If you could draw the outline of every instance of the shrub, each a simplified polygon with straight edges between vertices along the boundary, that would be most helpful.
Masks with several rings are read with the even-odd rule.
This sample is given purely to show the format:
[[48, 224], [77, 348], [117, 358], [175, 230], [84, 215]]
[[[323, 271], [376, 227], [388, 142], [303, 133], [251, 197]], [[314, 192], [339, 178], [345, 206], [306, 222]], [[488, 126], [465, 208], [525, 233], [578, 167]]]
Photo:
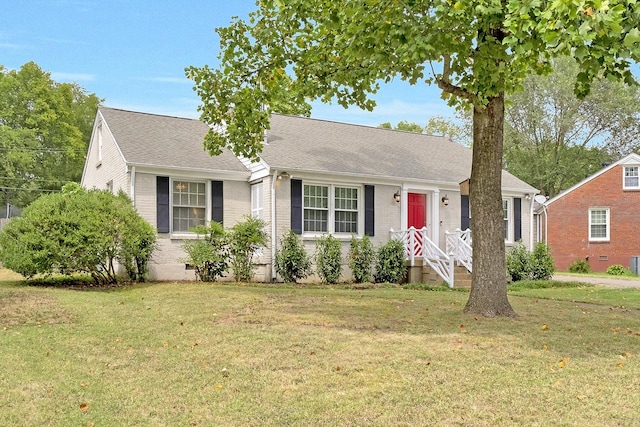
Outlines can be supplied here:
[[316, 248], [315, 257], [317, 269], [317, 273], [323, 283], [337, 283], [340, 277], [342, 269], [342, 265], [341, 242], [332, 235], [328, 235], [320, 237], [316, 241]]
[[101, 190], [85, 190], [76, 183], [64, 185], [62, 193], [43, 195], [23, 210], [22, 216], [11, 221], [0, 234], [0, 259], [6, 267], [28, 278], [38, 274], [50, 275], [57, 272], [67, 276], [77, 273], [89, 273], [96, 284], [113, 284], [118, 282], [115, 270], [115, 263], [122, 265], [131, 279], [144, 280], [151, 255], [155, 248], [155, 230], [139, 216], [128, 197], [122, 191], [117, 195]]
[[569, 271], [573, 273], [587, 273], [591, 272], [590, 265], [587, 260], [582, 259], [578, 259], [580, 260], [573, 261], [569, 266]]
[[545, 243], [540, 242], [535, 245], [531, 258], [530, 268], [531, 266], [531, 280], [548, 280], [552, 277], [555, 270], [554, 260], [550, 253], [549, 248]]
[[507, 267], [507, 273], [511, 276], [512, 281], [529, 280], [547, 280], [551, 278], [555, 270], [554, 261], [550, 253], [547, 245], [543, 243], [536, 244], [533, 252], [529, 252], [522, 242], [517, 242], [507, 253], [506, 265]]
[[290, 229], [280, 240], [280, 250], [276, 251], [276, 259], [275, 266], [277, 274], [279, 274], [285, 282], [291, 282], [295, 283], [298, 279], [305, 279], [311, 272], [311, 260], [304, 247], [300, 237]]
[[355, 283], [362, 283], [371, 281], [372, 275], [372, 268], [375, 257], [375, 252], [369, 236], [365, 235], [360, 241], [354, 234], [351, 239], [349, 255], [349, 266], [352, 272]]
[[260, 248], [266, 246], [267, 242], [267, 235], [264, 230], [265, 222], [261, 219], [249, 216], [245, 216], [245, 220], [233, 226], [229, 233], [229, 252], [232, 270], [236, 281], [249, 281], [253, 275], [254, 268], [253, 257]]
[[532, 258], [530, 253], [524, 245], [520, 242], [516, 242], [513, 247], [508, 250], [506, 260], [507, 274], [511, 276], [512, 281], [517, 281], [530, 279], [532, 267]]
[[615, 264], [610, 266], [609, 266], [606, 271], [607, 274], [612, 275], [624, 275], [626, 271], [624, 267], [620, 264]]
[[398, 283], [403, 280], [406, 274], [405, 255], [405, 250], [403, 242], [395, 239], [391, 239], [385, 244], [379, 248], [376, 254], [375, 281], [379, 283], [383, 282], [394, 283]]
[[187, 240], [181, 247], [188, 256], [181, 261], [194, 266], [196, 278], [204, 282], [212, 282], [223, 276], [229, 267], [228, 259], [229, 253], [227, 238], [227, 234], [220, 223], [213, 221], [208, 225], [200, 226], [193, 229], [198, 236], [198, 240]]

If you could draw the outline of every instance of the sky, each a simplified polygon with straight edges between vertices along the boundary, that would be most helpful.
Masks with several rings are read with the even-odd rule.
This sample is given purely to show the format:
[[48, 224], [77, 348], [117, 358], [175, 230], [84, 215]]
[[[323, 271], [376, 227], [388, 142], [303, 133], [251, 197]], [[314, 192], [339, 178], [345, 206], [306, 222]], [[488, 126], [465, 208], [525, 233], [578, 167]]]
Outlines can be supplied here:
[[[25, 62], [34, 61], [57, 82], [74, 82], [103, 99], [106, 106], [136, 111], [192, 118], [200, 117], [197, 110], [200, 100], [194, 91], [192, 82], [185, 77], [184, 68], [191, 65], [217, 67], [220, 41], [214, 28], [227, 26], [234, 15], [243, 18], [256, 8], [254, 0], [19, 0], [3, 0], [0, 10], [0, 64], [8, 69], [19, 69]], [[398, 80], [382, 88], [374, 97], [379, 106], [371, 113], [354, 107], [347, 110], [336, 104], [329, 105], [318, 102], [313, 103], [312, 117], [329, 120], [373, 126], [386, 122], [396, 123], [403, 120], [425, 125], [430, 117], [438, 115], [453, 118], [454, 112], [440, 97], [440, 90], [425, 84], [411, 86]]]

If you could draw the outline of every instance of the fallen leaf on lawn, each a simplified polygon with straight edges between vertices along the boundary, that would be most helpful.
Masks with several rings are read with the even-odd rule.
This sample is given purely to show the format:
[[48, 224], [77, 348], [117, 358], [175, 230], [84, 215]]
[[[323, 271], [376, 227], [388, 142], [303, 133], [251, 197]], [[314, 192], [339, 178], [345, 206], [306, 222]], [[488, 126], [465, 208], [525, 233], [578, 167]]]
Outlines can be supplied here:
[[335, 370], [337, 371], [341, 371], [342, 368], [340, 366], [336, 366]]
[[578, 400], [582, 400], [586, 399], [586, 396], [584, 395], [578, 395], [577, 398]]
[[219, 384], [217, 384], [215, 388], [219, 390], [223, 388], [223, 385]]
[[564, 360], [560, 360], [558, 363], [558, 366], [561, 368], [565, 368], [566, 366], [566, 362]]
[[89, 385], [86, 383], [82, 383], [79, 385], [83, 388], [85, 388]]
[[544, 331], [548, 330], [549, 328], [547, 324], [543, 324], [541, 328]]
[[118, 305], [119, 304], [120, 305], [124, 305], [125, 304], [124, 301], [119, 301]]
[[88, 409], [88, 405], [85, 403], [81, 403], [80, 406], [80, 410], [86, 412]]
[[621, 368], [625, 365], [623, 363], [619, 363], [616, 365], [618, 368]]
[[310, 350], [309, 355], [314, 355], [317, 353], [315, 351], [311, 351]]
[[464, 324], [460, 324], [460, 328], [462, 329], [466, 326]]
[[169, 345], [169, 343], [165, 341], [164, 343], [163, 341], [163, 346], [166, 347], [170, 346]]
[[543, 348], [544, 351], [547, 351], [548, 350], [548, 346], [547, 344], [543, 344], [542, 348]]

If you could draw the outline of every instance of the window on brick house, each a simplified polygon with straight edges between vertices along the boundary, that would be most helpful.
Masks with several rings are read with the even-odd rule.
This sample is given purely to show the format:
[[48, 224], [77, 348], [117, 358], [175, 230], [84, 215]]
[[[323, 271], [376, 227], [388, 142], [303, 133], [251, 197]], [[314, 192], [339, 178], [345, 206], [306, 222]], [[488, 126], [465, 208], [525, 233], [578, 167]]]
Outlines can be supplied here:
[[609, 241], [610, 219], [609, 208], [591, 208], [589, 211], [589, 241]]
[[303, 229], [305, 233], [359, 233], [359, 189], [355, 187], [345, 187], [330, 185], [315, 185], [305, 184], [303, 192]]
[[173, 226], [173, 231], [186, 232], [197, 226], [205, 224], [206, 218], [206, 184], [203, 182], [198, 182], [180, 181], [174, 180], [172, 184]]
[[624, 174], [623, 189], [640, 189], [640, 185], [639, 166], [624, 166]]

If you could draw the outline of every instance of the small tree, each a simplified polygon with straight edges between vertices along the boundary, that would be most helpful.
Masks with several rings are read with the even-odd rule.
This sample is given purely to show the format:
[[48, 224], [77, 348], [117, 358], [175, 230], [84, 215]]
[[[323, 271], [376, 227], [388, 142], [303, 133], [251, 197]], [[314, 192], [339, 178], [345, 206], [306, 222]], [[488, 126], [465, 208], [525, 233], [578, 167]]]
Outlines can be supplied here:
[[532, 253], [520, 242], [518, 242], [508, 251], [506, 263], [507, 267], [507, 272], [511, 277], [513, 281], [528, 280], [547, 280], [551, 278], [555, 270], [554, 261], [550, 253], [547, 245], [541, 242], [536, 245]]
[[400, 283], [404, 278], [406, 274], [405, 255], [405, 250], [403, 242], [395, 239], [392, 239], [378, 249], [376, 256], [376, 267], [375, 278], [376, 282]]
[[183, 261], [194, 266], [195, 270], [196, 278], [204, 282], [214, 282], [228, 270], [229, 266], [228, 260], [229, 254], [227, 234], [221, 224], [212, 220], [209, 225], [198, 226], [192, 230], [198, 234], [198, 239], [185, 241], [181, 248], [186, 252], [187, 256]]
[[316, 240], [316, 248], [315, 257], [317, 268], [317, 274], [324, 283], [337, 283], [340, 277], [342, 269], [342, 265], [341, 242], [332, 235], [327, 235], [321, 237]]
[[229, 235], [229, 251], [232, 270], [236, 281], [249, 281], [253, 275], [254, 268], [253, 257], [259, 248], [266, 246], [268, 239], [266, 232], [264, 231], [265, 223], [262, 219], [249, 216], [245, 216], [245, 220], [233, 226]]
[[352, 272], [354, 280], [357, 283], [370, 282], [372, 277], [372, 268], [375, 257], [375, 252], [369, 236], [365, 235], [361, 239], [357, 239], [355, 235], [353, 235], [350, 243], [349, 260], [349, 266]]
[[89, 273], [97, 284], [113, 284], [118, 282], [115, 267], [117, 262], [122, 265], [131, 279], [144, 280], [149, 260], [155, 247], [155, 233], [152, 227], [139, 216], [127, 196], [122, 192], [116, 196], [109, 192], [97, 190], [85, 190], [76, 183], [66, 184], [61, 193], [42, 196], [25, 209], [20, 217], [10, 222], [0, 234], [0, 258], [6, 267], [28, 278], [38, 274], [49, 275], [55, 273], [70, 275], [76, 273]]
[[288, 230], [283, 236], [280, 241], [280, 250], [276, 251], [276, 259], [275, 266], [277, 274], [279, 274], [285, 282], [291, 282], [295, 283], [298, 279], [305, 279], [311, 272], [311, 260], [305, 249], [299, 236], [291, 230]]
[[555, 266], [553, 258], [550, 253], [549, 248], [545, 243], [540, 242], [535, 245], [532, 255], [531, 269], [531, 276], [532, 280], [549, 280], [555, 271]]

